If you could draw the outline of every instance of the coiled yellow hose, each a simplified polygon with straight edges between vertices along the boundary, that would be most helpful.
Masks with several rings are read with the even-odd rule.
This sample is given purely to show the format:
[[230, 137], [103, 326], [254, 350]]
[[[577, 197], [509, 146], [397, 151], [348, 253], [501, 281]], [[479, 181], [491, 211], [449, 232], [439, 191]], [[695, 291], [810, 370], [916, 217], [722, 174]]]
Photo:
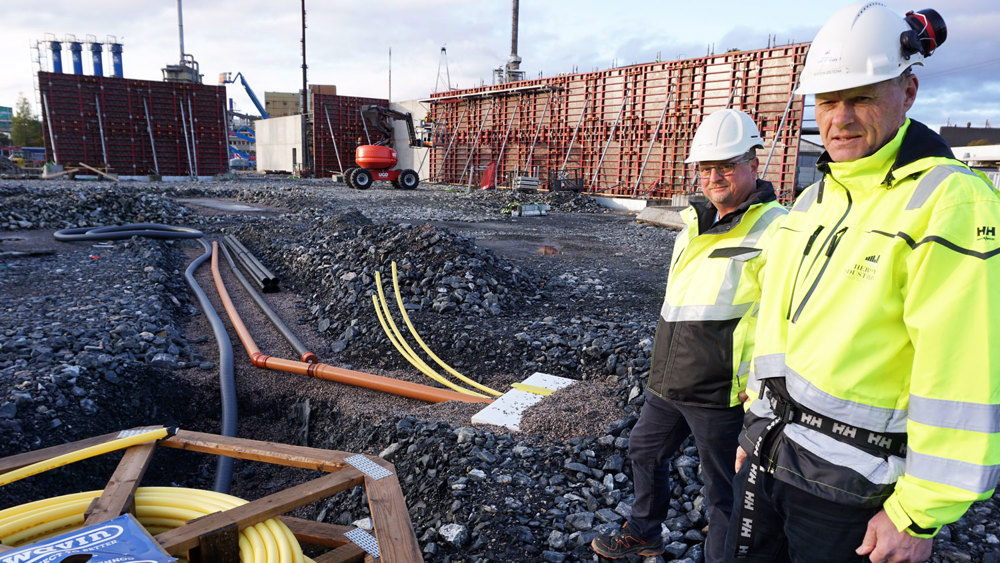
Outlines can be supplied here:
[[[49, 498], [13, 507], [0, 511], [0, 540], [6, 546], [16, 546], [33, 543], [82, 527], [85, 517], [84, 513], [93, 500], [101, 495], [103, 491], [97, 490]], [[136, 518], [153, 535], [181, 526], [193, 519], [246, 504], [245, 500], [226, 494], [205, 490], [171, 487], [139, 487], [135, 493]], [[311, 559], [304, 557], [299, 543], [285, 524], [275, 517], [243, 529], [239, 536], [240, 561], [244, 563], [312, 563]]]

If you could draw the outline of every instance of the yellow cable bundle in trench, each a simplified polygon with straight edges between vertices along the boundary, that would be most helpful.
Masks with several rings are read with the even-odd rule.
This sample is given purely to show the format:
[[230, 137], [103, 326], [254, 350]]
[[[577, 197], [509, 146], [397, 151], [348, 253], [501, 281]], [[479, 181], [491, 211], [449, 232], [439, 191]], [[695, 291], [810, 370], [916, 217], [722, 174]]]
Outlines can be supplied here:
[[394, 290], [400, 314], [411, 333], [414, 338], [421, 347], [436, 363], [461, 381], [472, 386], [495, 396], [500, 396], [502, 393], [468, 378], [454, 369], [443, 361], [430, 349], [417, 332], [409, 318], [403, 303], [398, 281], [396, 262], [394, 260], [391, 264]]
[[[55, 497], [13, 507], [0, 511], [0, 541], [6, 546], [16, 546], [33, 543], [83, 527], [86, 508], [103, 492], [98, 490]], [[135, 493], [136, 518], [153, 535], [181, 526], [195, 518], [243, 505], [248, 502], [233, 496], [206, 490], [171, 487], [139, 487]], [[244, 563], [311, 563], [310, 559], [304, 557], [299, 543], [285, 524], [276, 517], [242, 529], [239, 535], [240, 560]]]
[[[377, 317], [384, 331], [390, 342], [402, 356], [422, 373], [441, 384], [461, 393], [478, 397], [488, 398], [481, 393], [460, 387], [447, 379], [427, 364], [408, 344], [392, 318], [384, 293], [380, 277], [380, 272], [376, 271], [375, 276], [377, 295], [371, 295]], [[452, 368], [432, 352], [416, 331], [405, 310], [400, 291], [397, 276], [396, 264], [393, 260], [392, 265], [393, 284], [398, 307], [401, 315], [412, 335], [423, 350], [440, 366], [464, 383], [495, 396], [500, 396], [502, 393], [479, 383], [466, 377]]]
[[372, 295], [374, 307], [380, 323], [391, 343], [404, 358], [421, 372], [439, 383], [460, 393], [487, 399], [486, 395], [460, 387], [442, 376], [425, 363], [407, 343], [398, 329], [390, 313], [381, 283], [380, 274], [377, 270], [375, 276], [378, 295]]

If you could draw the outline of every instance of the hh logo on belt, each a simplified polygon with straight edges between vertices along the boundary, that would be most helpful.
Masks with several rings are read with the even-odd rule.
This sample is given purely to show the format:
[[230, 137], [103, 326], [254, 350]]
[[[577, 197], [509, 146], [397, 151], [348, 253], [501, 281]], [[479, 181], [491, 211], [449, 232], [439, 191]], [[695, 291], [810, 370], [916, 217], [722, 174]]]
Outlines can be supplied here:
[[982, 226], [977, 229], [977, 240], [983, 240], [990, 241], [994, 240], [995, 236], [995, 227], [991, 226]]

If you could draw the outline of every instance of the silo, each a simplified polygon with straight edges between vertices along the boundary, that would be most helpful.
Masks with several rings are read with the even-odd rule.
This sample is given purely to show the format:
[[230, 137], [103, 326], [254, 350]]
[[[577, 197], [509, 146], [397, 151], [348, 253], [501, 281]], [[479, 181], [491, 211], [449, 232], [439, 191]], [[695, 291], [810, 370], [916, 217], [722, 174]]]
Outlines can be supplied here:
[[52, 57], [53, 72], [58, 73], [63, 73], [61, 52], [62, 46], [60, 42], [56, 41], [50, 41], [49, 46]]
[[123, 78], [122, 43], [111, 43], [109, 46], [112, 54], [113, 70], [113, 76], [120, 78]]
[[103, 76], [102, 44], [95, 42], [90, 42], [90, 49], [92, 54], [93, 72], [93, 76]]
[[78, 41], [72, 41], [70, 44], [70, 48], [72, 55], [73, 73], [79, 75], [83, 75], [82, 54], [82, 49], [83, 51], [82, 43]]

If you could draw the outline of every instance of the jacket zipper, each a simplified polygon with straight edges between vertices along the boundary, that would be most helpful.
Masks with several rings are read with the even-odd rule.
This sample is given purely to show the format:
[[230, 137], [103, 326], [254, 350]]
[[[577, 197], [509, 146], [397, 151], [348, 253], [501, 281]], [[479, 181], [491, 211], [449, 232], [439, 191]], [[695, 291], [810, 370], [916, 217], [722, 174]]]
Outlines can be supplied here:
[[852, 198], [850, 193], [845, 187], [844, 190], [847, 200], [847, 206], [842, 216], [834, 226], [830, 235], [825, 242], [826, 249], [825, 254], [826, 258], [823, 265], [811, 284], [809, 289], [798, 306], [790, 322], [796, 323], [806, 304], [813, 294], [828, 266], [835, 250], [847, 229], [846, 226], [838, 230], [848, 215], [852, 206]]
[[819, 272], [805, 295], [799, 305], [792, 319], [793, 323], [797, 321], [804, 307], [810, 298], [817, 286], [829, 264], [835, 250], [847, 229], [847, 227], [844, 227], [835, 233], [825, 253], [826, 258]]
[[811, 248], [819, 234], [823, 231], [824, 226], [820, 225], [809, 238], [804, 248], [802, 257], [796, 271], [786, 314], [786, 320], [790, 318], [794, 300], [795, 290], [797, 286], [799, 276], [803, 265], [810, 252]]

